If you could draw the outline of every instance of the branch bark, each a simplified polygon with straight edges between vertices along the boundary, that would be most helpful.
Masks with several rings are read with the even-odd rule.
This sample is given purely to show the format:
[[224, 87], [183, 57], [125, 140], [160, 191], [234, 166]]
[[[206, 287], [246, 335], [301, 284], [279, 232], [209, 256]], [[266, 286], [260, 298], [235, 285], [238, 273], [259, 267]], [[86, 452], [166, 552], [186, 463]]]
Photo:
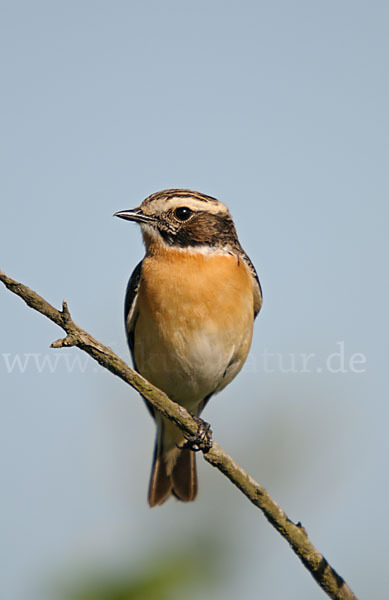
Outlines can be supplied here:
[[[12, 279], [0, 270], [0, 279], [9, 290], [22, 298], [27, 305], [50, 319], [65, 331], [66, 336], [52, 343], [51, 348], [60, 348], [68, 346], [75, 346], [86, 352], [102, 366], [108, 370], [141, 393], [153, 406], [174, 423], [187, 435], [196, 435], [198, 426], [190, 414], [182, 407], [168, 398], [166, 394], [152, 385], [123, 361], [108, 347], [102, 344], [75, 323], [72, 319], [66, 301], [63, 302], [62, 311], [56, 309], [30, 288]], [[261, 486], [223, 450], [214, 440], [210, 450], [205, 446], [201, 448], [206, 461], [218, 469], [257, 507], [261, 509], [267, 519], [279, 533], [283, 536], [322, 589], [334, 600], [356, 600], [356, 597], [346, 583], [331, 566], [320, 552], [314, 547], [301, 523], [294, 524], [282, 509], [271, 497], [265, 489]]]

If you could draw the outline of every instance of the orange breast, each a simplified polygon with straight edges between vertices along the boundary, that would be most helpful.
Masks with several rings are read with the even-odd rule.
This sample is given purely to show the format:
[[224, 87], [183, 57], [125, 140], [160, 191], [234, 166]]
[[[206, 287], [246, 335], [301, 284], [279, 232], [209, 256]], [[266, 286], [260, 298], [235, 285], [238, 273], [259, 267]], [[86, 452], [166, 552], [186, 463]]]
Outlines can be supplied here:
[[153, 257], [146, 257], [142, 266], [142, 281], [139, 292], [139, 304], [153, 320], [162, 320], [162, 325], [167, 325], [166, 318], [172, 327], [176, 327], [184, 323], [187, 327], [198, 327], [200, 320], [212, 320], [216, 326], [221, 325], [227, 321], [241, 319], [247, 311], [252, 320], [254, 310], [254, 299], [252, 278], [244, 263], [234, 255], [224, 254], [206, 255], [170, 250]]

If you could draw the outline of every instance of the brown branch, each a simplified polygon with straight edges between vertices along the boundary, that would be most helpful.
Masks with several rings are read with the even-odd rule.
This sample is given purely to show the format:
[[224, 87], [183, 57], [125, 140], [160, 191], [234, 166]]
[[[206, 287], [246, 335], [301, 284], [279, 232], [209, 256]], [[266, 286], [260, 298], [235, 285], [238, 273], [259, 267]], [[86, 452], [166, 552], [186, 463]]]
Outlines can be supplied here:
[[[175, 423], [186, 434], [193, 435], [197, 434], [198, 426], [190, 414], [182, 407], [169, 399], [167, 395], [152, 385], [123, 361], [108, 347], [102, 344], [81, 328], [72, 320], [66, 302], [63, 302], [62, 311], [57, 310], [35, 292], [24, 285], [12, 279], [0, 270], [0, 279], [8, 289], [22, 298], [27, 305], [49, 318], [66, 332], [67, 336], [52, 343], [50, 347], [57, 348], [68, 346], [76, 346], [87, 353], [101, 365], [130, 385], [143, 395], [160, 412]], [[287, 541], [322, 589], [332, 598], [338, 600], [356, 600], [355, 596], [348, 586], [310, 541], [305, 530], [300, 523], [293, 523], [267, 492], [222, 449], [217, 443], [213, 441], [211, 449], [202, 448], [205, 460], [220, 470], [256, 506], [261, 509], [267, 519]]]

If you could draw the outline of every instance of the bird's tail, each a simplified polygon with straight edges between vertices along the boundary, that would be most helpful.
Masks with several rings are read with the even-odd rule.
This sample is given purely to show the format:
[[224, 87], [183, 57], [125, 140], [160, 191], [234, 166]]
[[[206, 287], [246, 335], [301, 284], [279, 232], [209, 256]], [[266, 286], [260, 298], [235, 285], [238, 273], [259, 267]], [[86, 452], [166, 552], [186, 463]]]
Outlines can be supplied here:
[[196, 464], [196, 458], [194, 452], [190, 450], [177, 448], [177, 444], [183, 443], [182, 433], [169, 421], [162, 418], [158, 423], [158, 427], [148, 494], [148, 502], [151, 507], [162, 504], [173, 494], [177, 499], [185, 502], [192, 501], [196, 498], [198, 486]]

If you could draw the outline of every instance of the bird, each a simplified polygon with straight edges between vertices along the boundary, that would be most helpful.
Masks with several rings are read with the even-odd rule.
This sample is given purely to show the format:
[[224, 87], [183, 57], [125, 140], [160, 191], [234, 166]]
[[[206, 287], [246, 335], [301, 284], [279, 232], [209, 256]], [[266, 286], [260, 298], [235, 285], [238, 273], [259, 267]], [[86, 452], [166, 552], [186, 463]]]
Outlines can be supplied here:
[[[231, 382], [241, 369], [247, 357], [251, 345], [254, 321], [262, 305], [262, 291], [256, 270], [240, 244], [232, 217], [226, 205], [211, 196], [188, 189], [167, 189], [148, 196], [138, 207], [113, 213], [120, 218], [140, 224], [146, 254], [134, 270], [127, 285], [124, 314], [127, 338], [135, 370], [197, 418], [211, 397]], [[199, 489], [194, 451], [186, 446], [183, 432], [173, 423], [153, 409], [150, 403], [144, 399], [157, 425], [157, 431], [147, 500], [151, 507], [163, 504], [171, 495], [184, 502], [195, 500]]]

